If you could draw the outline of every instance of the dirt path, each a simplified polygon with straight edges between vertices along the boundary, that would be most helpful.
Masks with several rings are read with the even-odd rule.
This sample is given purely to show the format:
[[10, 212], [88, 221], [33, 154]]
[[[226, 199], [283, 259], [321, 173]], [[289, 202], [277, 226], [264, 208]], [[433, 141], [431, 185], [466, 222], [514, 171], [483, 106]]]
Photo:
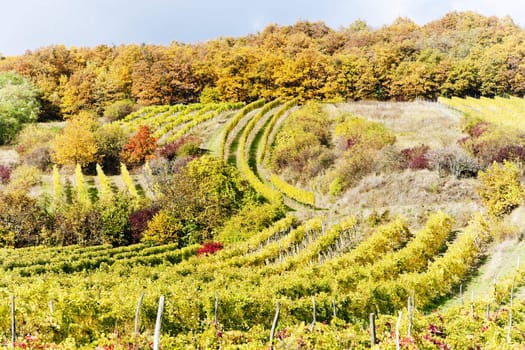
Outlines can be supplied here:
[[1, 147], [0, 150], [0, 164], [3, 165], [10, 167], [13, 166], [19, 162], [20, 158], [18, 154], [14, 149], [5, 147]]
[[[491, 300], [494, 290], [494, 282], [506, 277], [511, 276], [515, 269], [518, 257], [520, 257], [521, 264], [525, 263], [525, 242], [520, 242], [516, 240], [507, 240], [500, 243], [496, 243], [491, 247], [487, 253], [489, 257], [487, 261], [481, 265], [476, 274], [463, 288], [463, 299], [465, 304], [468, 304], [473, 296], [475, 300], [484, 299]], [[444, 304], [442, 308], [446, 308], [450, 306], [460, 305], [459, 290], [457, 295]], [[524, 290], [520, 290], [515, 293], [517, 298], [524, 296]]]

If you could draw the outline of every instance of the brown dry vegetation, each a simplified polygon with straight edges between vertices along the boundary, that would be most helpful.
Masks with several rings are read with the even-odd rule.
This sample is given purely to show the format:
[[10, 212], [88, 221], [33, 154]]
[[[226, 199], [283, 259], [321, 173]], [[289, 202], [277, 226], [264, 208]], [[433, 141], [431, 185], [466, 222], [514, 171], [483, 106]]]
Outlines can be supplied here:
[[438, 103], [428, 102], [387, 102], [365, 101], [363, 102], [347, 103], [331, 105], [328, 106], [334, 113], [347, 112], [381, 123], [396, 134], [396, 145], [400, 148], [404, 148], [416, 146], [423, 143], [433, 148], [445, 147], [445, 146], [456, 143], [457, 140], [465, 136], [459, 129], [459, 124], [461, 120], [461, 114], [453, 111]]
[[456, 217], [458, 227], [464, 226], [473, 212], [480, 210], [479, 199], [475, 191], [476, 179], [457, 179], [452, 176], [440, 177], [436, 171], [420, 170], [416, 171], [406, 170], [400, 173], [378, 174], [372, 174], [361, 180], [357, 186], [349, 190], [331, 206], [335, 214], [350, 212], [360, 213], [365, 217], [374, 211], [381, 213], [388, 210], [391, 216], [401, 215], [409, 219], [412, 226], [418, 227], [425, 222], [428, 214], [437, 210], [442, 210]]

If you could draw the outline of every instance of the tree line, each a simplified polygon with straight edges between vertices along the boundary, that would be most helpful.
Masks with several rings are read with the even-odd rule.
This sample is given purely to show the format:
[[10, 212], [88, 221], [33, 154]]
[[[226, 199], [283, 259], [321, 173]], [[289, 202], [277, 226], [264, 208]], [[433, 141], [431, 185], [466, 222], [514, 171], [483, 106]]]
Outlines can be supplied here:
[[289, 26], [270, 25], [258, 33], [236, 38], [223, 37], [201, 43], [189, 44], [174, 42], [166, 46], [143, 44], [67, 48], [62, 45], [44, 47], [19, 56], [0, 59], [0, 70], [13, 70], [30, 79], [40, 91], [42, 106], [41, 119], [75, 115], [81, 110], [90, 110], [101, 114], [115, 101], [129, 100], [144, 105], [226, 101], [231, 102], [281, 98], [348, 100], [374, 99], [391, 100], [435, 99], [439, 96], [466, 96], [525, 95], [524, 31], [509, 18], [486, 17], [472, 12], [452, 12], [437, 20], [421, 26], [406, 18], [399, 18], [389, 25], [374, 29], [361, 19], [335, 31], [323, 23], [301, 21]]

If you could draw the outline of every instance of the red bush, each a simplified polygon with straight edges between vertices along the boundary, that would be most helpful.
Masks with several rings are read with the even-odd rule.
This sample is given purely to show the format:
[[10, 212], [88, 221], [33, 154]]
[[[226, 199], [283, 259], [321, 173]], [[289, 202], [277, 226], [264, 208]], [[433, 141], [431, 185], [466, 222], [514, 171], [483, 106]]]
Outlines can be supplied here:
[[129, 214], [128, 219], [131, 229], [131, 237], [132, 243], [139, 243], [142, 237], [142, 233], [146, 230], [148, 222], [152, 219], [151, 218], [160, 210], [156, 208], [145, 208], [133, 212]]
[[9, 168], [3, 165], [0, 165], [0, 183], [5, 183], [9, 182], [10, 178], [11, 172]]
[[481, 121], [479, 122], [470, 128], [470, 130], [467, 130], [468, 134], [472, 137], [474, 138], [478, 138], [484, 133], [487, 131], [490, 125], [491, 124], [485, 121]]
[[429, 169], [429, 162], [427, 158], [427, 154], [430, 149], [427, 145], [420, 145], [411, 148], [403, 149], [401, 152], [402, 157], [403, 157], [406, 168], [415, 169], [413, 170], [420, 169]]
[[[166, 159], [171, 160], [177, 156], [195, 155], [194, 153], [198, 152], [198, 146], [201, 142], [200, 138], [190, 135], [186, 135], [173, 142], [167, 144], [162, 147], [158, 150], [158, 154]], [[182, 153], [189, 153], [187, 154], [180, 154]]]
[[223, 247], [222, 243], [218, 242], [206, 242], [198, 249], [197, 254], [198, 255], [205, 255], [207, 256], [216, 252], [223, 249]]
[[513, 161], [518, 161], [525, 162], [525, 145], [508, 145], [498, 150], [494, 161], [501, 163], [506, 160]]

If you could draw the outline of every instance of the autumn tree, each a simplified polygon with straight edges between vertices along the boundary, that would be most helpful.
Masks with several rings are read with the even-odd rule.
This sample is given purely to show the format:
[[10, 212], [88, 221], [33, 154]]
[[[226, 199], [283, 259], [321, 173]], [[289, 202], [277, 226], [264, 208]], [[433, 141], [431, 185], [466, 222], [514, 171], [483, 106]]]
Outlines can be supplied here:
[[184, 244], [199, 242], [211, 238], [213, 230], [222, 224], [228, 218], [239, 211], [241, 207], [255, 200], [255, 195], [245, 180], [243, 180], [236, 168], [226, 164], [222, 160], [209, 156], [203, 156], [190, 162], [178, 172], [172, 175], [167, 175], [157, 179], [159, 188], [163, 196], [161, 200], [162, 206], [167, 210], [166, 215], [170, 215], [182, 226], [178, 229], [180, 237]]
[[130, 166], [136, 166], [148, 159], [154, 158], [154, 153], [157, 147], [157, 138], [153, 136], [148, 126], [141, 125], [137, 133], [129, 138], [128, 142], [124, 145], [120, 156], [125, 163]]
[[440, 95], [453, 96], [487, 96], [511, 94], [522, 96], [525, 92], [525, 71], [523, 45], [525, 41], [525, 32], [509, 18], [486, 17], [472, 12], [454, 12], [421, 27], [409, 19], [399, 18], [389, 25], [376, 29], [370, 28], [364, 21], [356, 21], [346, 28], [332, 30], [323, 23], [302, 21], [288, 26], [270, 25], [259, 33], [239, 38], [221, 38], [197, 44], [173, 43], [167, 46], [142, 44], [113, 47], [102, 45], [91, 48], [67, 48], [63, 46], [51, 46], [28, 52], [21, 56], [0, 60], [0, 71], [16, 71], [32, 81], [42, 94], [42, 114], [44, 118], [75, 114], [82, 110], [91, 110], [101, 115], [105, 108], [115, 101], [129, 99], [145, 105], [197, 102], [201, 96], [203, 101], [251, 101], [261, 98], [270, 99], [293, 96], [302, 99], [351, 99], [410, 100], [419, 97], [434, 99]]
[[520, 175], [520, 171], [518, 167], [515, 163], [505, 161], [503, 164], [493, 163], [493, 165], [485, 170], [478, 173], [480, 183], [478, 188], [478, 192], [485, 207], [488, 213], [494, 217], [501, 218], [505, 215], [508, 214], [522, 202], [523, 195], [524, 191], [519, 179]]
[[97, 141], [93, 133], [100, 127], [98, 121], [90, 113], [82, 112], [67, 121], [62, 133], [56, 137], [54, 144], [52, 158], [55, 163], [62, 165], [73, 165], [80, 164], [83, 168], [90, 163], [97, 161], [98, 156]]
[[39, 244], [43, 241], [41, 235], [45, 229], [50, 227], [50, 219], [43, 207], [36, 199], [30, 196], [26, 192], [19, 191], [0, 194], [0, 246], [20, 247]]
[[124, 146], [128, 141], [128, 135], [120, 125], [116, 123], [110, 123], [108, 124], [104, 124], [95, 130], [94, 134], [97, 148], [98, 159], [101, 163], [104, 170], [110, 173], [117, 173], [120, 165], [120, 154]]

